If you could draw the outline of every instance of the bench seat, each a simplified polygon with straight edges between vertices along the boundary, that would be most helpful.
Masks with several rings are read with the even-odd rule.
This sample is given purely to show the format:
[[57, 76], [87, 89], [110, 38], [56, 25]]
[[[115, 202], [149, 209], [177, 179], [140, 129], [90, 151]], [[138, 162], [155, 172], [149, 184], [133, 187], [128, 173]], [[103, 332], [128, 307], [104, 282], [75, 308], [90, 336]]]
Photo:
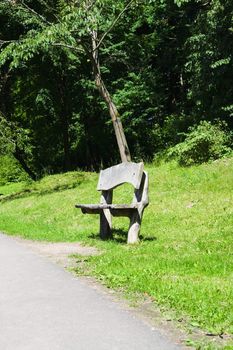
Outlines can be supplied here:
[[[102, 210], [108, 209], [114, 217], [115, 216], [121, 216], [117, 214], [119, 214], [119, 210], [122, 214], [122, 216], [130, 216], [132, 210], [137, 210], [138, 206], [138, 205], [136, 202], [135, 204], [131, 204], [127, 205], [123, 204], [79, 204], [75, 205], [76, 208], [80, 208], [84, 214], [88, 213], [89, 214], [100, 214]], [[125, 212], [125, 215], [123, 215], [124, 213], [122, 212]]]

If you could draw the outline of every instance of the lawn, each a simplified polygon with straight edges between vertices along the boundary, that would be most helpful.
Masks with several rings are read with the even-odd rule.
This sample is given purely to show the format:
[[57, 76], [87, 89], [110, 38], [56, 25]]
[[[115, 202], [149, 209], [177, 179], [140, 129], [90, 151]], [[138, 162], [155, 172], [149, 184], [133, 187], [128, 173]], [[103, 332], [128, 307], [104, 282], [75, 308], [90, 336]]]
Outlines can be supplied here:
[[[60, 241], [81, 241], [85, 244], [94, 245], [100, 248], [103, 254], [85, 259], [86, 270], [112, 288], [119, 288], [131, 295], [148, 295], [160, 306], [174, 312], [176, 316], [210, 333], [219, 334], [233, 334], [233, 165], [233, 159], [227, 159], [208, 164], [187, 168], [181, 168], [175, 162], [163, 163], [158, 166], [152, 164], [145, 166], [149, 173], [150, 185], [150, 205], [145, 211], [142, 227], [140, 244], [132, 246], [126, 245], [126, 236], [128, 221], [124, 218], [114, 218], [114, 239], [103, 243], [98, 237], [98, 217], [94, 215], [83, 215], [79, 210], [74, 208], [74, 203], [98, 203], [99, 195], [96, 190], [98, 175], [93, 173], [74, 172], [61, 175], [47, 176], [39, 182], [28, 184], [13, 184], [0, 188], [1, 195], [0, 216], [0, 230], [15, 235], [37, 240]], [[128, 185], [117, 189], [115, 201], [123, 203], [130, 201], [132, 188]]]

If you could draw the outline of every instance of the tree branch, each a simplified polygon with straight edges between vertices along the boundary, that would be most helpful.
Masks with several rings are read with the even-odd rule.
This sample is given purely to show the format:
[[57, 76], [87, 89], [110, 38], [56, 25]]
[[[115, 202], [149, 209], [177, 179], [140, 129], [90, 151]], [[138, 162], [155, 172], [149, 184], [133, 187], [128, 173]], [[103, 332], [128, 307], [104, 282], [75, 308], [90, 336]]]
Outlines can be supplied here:
[[97, 50], [100, 46], [104, 40], [105, 38], [114, 27], [118, 21], [124, 13], [131, 5], [135, 0], [131, 0], [119, 14], [116, 18], [112, 23], [108, 29], [103, 35], [100, 39], [97, 45], [96, 46], [95, 50]]
[[57, 47], [61, 47], [66, 48], [79, 53], [83, 53], [83, 51], [81, 49], [68, 44], [60, 43], [51, 43], [52, 46]]
[[52, 23], [48, 21], [45, 17], [40, 14], [26, 4], [25, 3], [24, 1], [20, 1], [21, 6], [25, 7], [22, 9], [25, 10], [25, 9], [29, 12], [36, 16], [41, 20], [48, 25], [51, 25]]
[[4, 40], [0, 39], [0, 47], [1, 47], [5, 44], [10, 44], [11, 43], [18, 42], [18, 40]]
[[53, 7], [47, 4], [47, 2], [43, 0], [38, 0], [38, 2], [44, 6], [49, 10], [52, 11], [52, 14], [57, 21], [60, 22], [61, 22], [59, 18], [56, 14], [57, 13], [54, 13], [58, 11]]

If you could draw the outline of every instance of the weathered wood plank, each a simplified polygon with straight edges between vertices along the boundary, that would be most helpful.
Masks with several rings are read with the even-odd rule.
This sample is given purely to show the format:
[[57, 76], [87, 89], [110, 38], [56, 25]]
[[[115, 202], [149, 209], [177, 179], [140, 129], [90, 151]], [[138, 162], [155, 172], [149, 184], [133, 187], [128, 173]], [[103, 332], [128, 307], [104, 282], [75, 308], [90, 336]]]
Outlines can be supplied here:
[[[144, 209], [149, 204], [148, 189], [149, 184], [148, 179], [148, 174], [143, 169], [143, 163], [122, 163], [112, 167], [101, 171], [98, 184], [97, 189], [102, 191], [101, 195], [100, 204], [78, 204], [74, 207], [81, 208], [83, 213], [94, 214], [100, 214], [100, 238], [105, 239], [110, 238], [112, 226], [112, 216], [124, 216], [130, 218], [130, 223], [127, 242], [131, 244], [138, 242], [141, 223]], [[131, 204], [112, 204], [113, 194], [113, 189], [126, 182], [130, 183], [134, 186], [135, 190], [134, 189], [133, 199]]]
[[135, 189], [139, 189], [143, 173], [143, 170], [144, 166], [142, 162], [140, 163], [133, 163], [126, 162], [119, 164], [101, 171], [100, 173], [99, 180], [97, 187], [97, 190], [101, 191], [106, 190], [113, 189], [118, 186], [124, 183], [129, 183], [133, 185]]
[[[100, 215], [100, 236], [102, 239], [106, 239], [111, 237], [112, 231], [111, 233], [112, 227], [112, 216], [110, 211], [107, 207], [106, 209], [101, 210]], [[112, 203], [113, 193], [112, 189], [107, 191], [102, 191], [101, 196], [100, 203], [103, 205], [111, 205]]]
[[90, 205], [77, 205], [76, 208], [80, 208], [84, 214], [101, 214], [101, 212], [108, 210], [112, 216], [117, 217], [123, 216], [125, 217], [129, 217], [132, 215], [133, 211], [138, 211], [138, 208], [134, 205], [114, 205], [110, 206]]
[[131, 215], [130, 220], [130, 224], [128, 233], [127, 242], [129, 244], [134, 244], [138, 242], [139, 240], [139, 235], [141, 223], [141, 218], [138, 212], [136, 211]]
[[138, 206], [138, 204], [136, 203], [132, 204], [126, 204], [128, 205], [122, 204], [79, 204], [75, 205], [76, 208], [87, 209], [93, 210], [98, 209], [102, 210], [107, 209], [136, 209]]
[[101, 239], [105, 240], [111, 237], [112, 223], [111, 215], [108, 209], [105, 209], [100, 212], [100, 235]]
[[136, 204], [79, 204], [75, 205], [75, 208], [86, 209], [95, 210], [100, 209], [98, 210], [111, 209], [120, 209], [118, 210], [125, 209], [136, 209], [138, 208], [138, 204], [134, 203]]

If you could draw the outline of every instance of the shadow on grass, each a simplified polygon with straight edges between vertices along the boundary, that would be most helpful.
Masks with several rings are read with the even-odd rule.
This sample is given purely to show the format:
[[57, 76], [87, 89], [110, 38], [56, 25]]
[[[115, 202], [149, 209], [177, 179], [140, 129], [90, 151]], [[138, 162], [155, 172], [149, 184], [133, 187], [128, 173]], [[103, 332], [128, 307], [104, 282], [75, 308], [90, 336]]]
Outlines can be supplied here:
[[[129, 232], [121, 229], [113, 229], [112, 232], [112, 237], [111, 237], [107, 240], [110, 241], [116, 242], [119, 244], [127, 244], [127, 233]], [[157, 240], [157, 237], [145, 237], [141, 235], [139, 236], [140, 242], [152, 242]], [[88, 238], [96, 240], [101, 240], [99, 233], [91, 233], [88, 237]]]
[[31, 195], [42, 196], [53, 193], [60, 192], [78, 187], [84, 180], [85, 182], [85, 176], [79, 176], [79, 178], [75, 181], [71, 183], [61, 184], [57, 183], [52, 185], [49, 187], [42, 187], [42, 186], [38, 188], [33, 184], [27, 188], [19, 192], [13, 193], [9, 195], [3, 196], [5, 197], [0, 198], [0, 202], [2, 203], [17, 199], [25, 198], [30, 196]]

